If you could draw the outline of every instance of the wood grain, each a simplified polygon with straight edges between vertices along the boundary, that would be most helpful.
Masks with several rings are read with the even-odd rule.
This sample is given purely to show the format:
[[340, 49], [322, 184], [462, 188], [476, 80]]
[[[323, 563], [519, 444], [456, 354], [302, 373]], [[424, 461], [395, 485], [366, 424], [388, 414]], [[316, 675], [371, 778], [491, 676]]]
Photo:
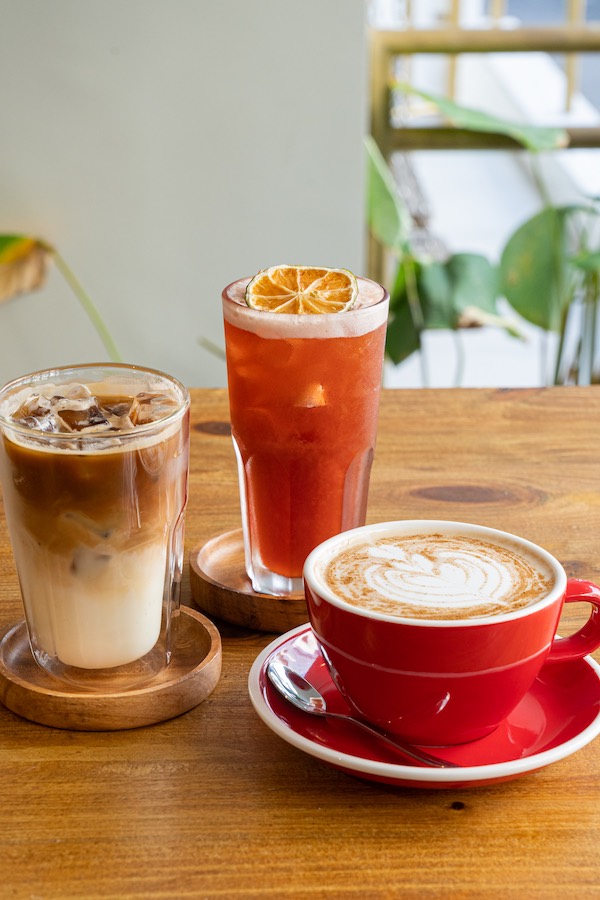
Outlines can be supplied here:
[[284, 597], [277, 597], [255, 592], [245, 570], [245, 558], [242, 529], [218, 534], [190, 552], [189, 569], [192, 598], [196, 605], [210, 616], [215, 616], [235, 625], [271, 633], [284, 633], [308, 621], [307, 608], [303, 593]]
[[159, 722], [182, 714], [205, 700], [218, 683], [221, 671], [222, 650], [219, 632], [212, 622], [195, 610], [182, 605], [174, 627], [176, 636], [170, 665], [146, 683], [127, 690], [108, 693], [70, 687], [49, 675], [36, 664], [31, 653], [24, 620], [6, 628], [0, 638], [0, 701], [11, 711], [34, 722], [60, 728], [89, 731], [135, 728]]
[[[571, 757], [530, 776], [500, 786], [438, 792], [390, 788], [347, 777], [283, 743], [260, 722], [250, 706], [246, 684], [250, 664], [272, 636], [217, 622], [223, 639], [223, 672], [216, 689], [201, 705], [177, 719], [133, 731], [106, 733], [68, 732], [33, 724], [0, 707], [0, 784], [3, 800], [0, 895], [13, 898], [352, 898], [597, 898], [600, 894], [600, 744], [594, 742]], [[384, 392], [368, 513], [369, 521], [414, 517], [474, 521], [516, 532], [545, 546], [562, 560], [569, 574], [600, 580], [600, 392], [595, 388], [556, 388], [535, 390], [425, 390]], [[213, 535], [240, 528], [234, 453], [228, 433], [227, 399], [224, 390], [193, 391], [194, 413], [190, 499], [186, 538], [188, 552]], [[0, 623], [8, 624], [21, 616], [18, 589], [4, 524], [0, 519]], [[568, 612], [563, 632], [579, 622], [577, 612]]]

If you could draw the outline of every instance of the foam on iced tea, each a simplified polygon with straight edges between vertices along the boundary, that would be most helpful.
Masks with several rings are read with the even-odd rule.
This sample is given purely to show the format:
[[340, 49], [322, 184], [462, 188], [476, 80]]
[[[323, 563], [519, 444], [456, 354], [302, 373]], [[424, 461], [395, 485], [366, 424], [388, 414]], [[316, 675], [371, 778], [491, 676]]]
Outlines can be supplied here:
[[159, 638], [173, 536], [173, 523], [182, 519], [186, 496], [188, 412], [181, 416], [181, 398], [168, 392], [139, 392], [132, 396], [115, 390], [115, 385], [46, 385], [38, 392], [22, 391], [12, 399], [13, 413], [1, 412], [15, 427], [3, 429], [3, 465], [8, 468], [4, 482], [4, 500], [28, 622], [38, 654], [58, 658], [63, 665], [89, 669], [113, 668], [133, 662], [151, 651]]

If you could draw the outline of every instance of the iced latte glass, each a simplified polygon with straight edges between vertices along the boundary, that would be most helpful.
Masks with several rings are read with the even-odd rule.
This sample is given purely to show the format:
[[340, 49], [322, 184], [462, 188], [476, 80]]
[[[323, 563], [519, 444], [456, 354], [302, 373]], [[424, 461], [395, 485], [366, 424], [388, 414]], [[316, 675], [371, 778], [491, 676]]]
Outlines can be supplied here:
[[114, 691], [141, 684], [157, 675], [170, 661], [183, 561], [183, 528], [187, 491], [189, 444], [189, 397], [183, 385], [165, 374], [130, 366], [101, 364], [42, 371], [11, 382], [0, 391], [0, 474], [5, 508], [33, 656], [42, 669], [68, 683], [89, 690]]
[[358, 294], [352, 308], [330, 313], [289, 313], [250, 308], [244, 298], [249, 278], [231, 284], [223, 291], [223, 303], [232, 434], [238, 465], [246, 570], [256, 592], [284, 596], [302, 591], [302, 569], [306, 556], [317, 544], [338, 532], [364, 524], [370, 472], [374, 452], [389, 297], [383, 287], [369, 280], [358, 278]]

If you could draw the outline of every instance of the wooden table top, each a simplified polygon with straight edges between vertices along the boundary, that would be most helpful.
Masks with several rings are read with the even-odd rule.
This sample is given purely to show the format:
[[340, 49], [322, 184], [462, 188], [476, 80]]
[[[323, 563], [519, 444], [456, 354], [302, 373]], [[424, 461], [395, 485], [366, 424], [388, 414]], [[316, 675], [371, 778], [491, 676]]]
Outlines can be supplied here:
[[[31, 723], [0, 707], [0, 784], [3, 822], [0, 841], [0, 896], [15, 898], [169, 897], [381, 898], [600, 897], [600, 741], [592, 742], [570, 757], [505, 784], [437, 791], [388, 787], [350, 777], [293, 748], [270, 731], [252, 710], [247, 691], [247, 675], [254, 659], [273, 637], [217, 622], [223, 641], [223, 671], [218, 686], [205, 702], [177, 719], [137, 730], [102, 733], [62, 731]], [[436, 518], [472, 521], [521, 534], [546, 547], [563, 562], [568, 574], [600, 581], [600, 392], [594, 388], [384, 391], [367, 519]], [[193, 390], [192, 478], [186, 535], [187, 552], [210, 537], [239, 526], [237, 480], [225, 390]], [[3, 517], [0, 521], [0, 624], [22, 618], [17, 584]], [[568, 612], [562, 631], [580, 623], [577, 612]], [[191, 602], [187, 584], [183, 601]]]

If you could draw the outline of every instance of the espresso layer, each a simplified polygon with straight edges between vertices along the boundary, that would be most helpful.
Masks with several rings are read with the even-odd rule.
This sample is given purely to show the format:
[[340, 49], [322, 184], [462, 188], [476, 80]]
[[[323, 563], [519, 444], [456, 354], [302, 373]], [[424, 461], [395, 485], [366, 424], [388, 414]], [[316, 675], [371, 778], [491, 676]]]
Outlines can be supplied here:
[[439, 534], [419, 534], [384, 538], [344, 550], [328, 563], [324, 572], [325, 581], [336, 596], [349, 604], [387, 615], [410, 618], [450, 620], [500, 615], [532, 605], [548, 594], [554, 585], [553, 572], [545, 559], [536, 555], [526, 555], [520, 547], [495, 544], [471, 536]]

